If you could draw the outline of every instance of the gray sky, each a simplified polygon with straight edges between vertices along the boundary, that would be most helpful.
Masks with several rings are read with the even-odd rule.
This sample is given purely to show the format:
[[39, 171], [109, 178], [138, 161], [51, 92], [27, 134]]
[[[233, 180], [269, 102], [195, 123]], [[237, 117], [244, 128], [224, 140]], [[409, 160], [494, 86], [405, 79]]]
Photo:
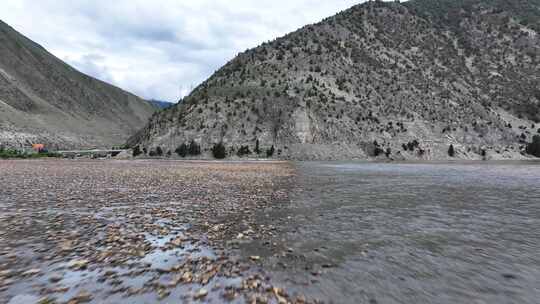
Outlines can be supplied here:
[[306, 24], [313, 23], [363, 1], [358, 0], [178, 0], [21, 0], [2, 0], [1, 19], [29, 38], [42, 45], [55, 55], [83, 72], [116, 85], [145, 98], [153, 98], [176, 102], [182, 94], [186, 94], [191, 86], [196, 86], [238, 53], [285, 34]]

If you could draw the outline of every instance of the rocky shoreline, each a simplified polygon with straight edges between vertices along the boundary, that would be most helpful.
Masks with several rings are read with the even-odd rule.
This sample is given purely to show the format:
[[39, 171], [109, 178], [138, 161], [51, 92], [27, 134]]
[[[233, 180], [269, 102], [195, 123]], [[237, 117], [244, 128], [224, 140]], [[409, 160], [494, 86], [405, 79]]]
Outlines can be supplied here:
[[[145, 160], [137, 161], [90, 161], [40, 160], [36, 161], [0, 161], [0, 169], [3, 173], [0, 196], [0, 303], [135, 303], [164, 302], [308, 303], [304, 295], [287, 293], [266, 274], [261, 266], [266, 256], [287, 250], [271, 240], [279, 235], [279, 223], [287, 218], [261, 222], [260, 217], [268, 211], [286, 207], [289, 193], [295, 178], [294, 167], [288, 162], [184, 162]], [[248, 256], [238, 247], [253, 241], [263, 244]]]

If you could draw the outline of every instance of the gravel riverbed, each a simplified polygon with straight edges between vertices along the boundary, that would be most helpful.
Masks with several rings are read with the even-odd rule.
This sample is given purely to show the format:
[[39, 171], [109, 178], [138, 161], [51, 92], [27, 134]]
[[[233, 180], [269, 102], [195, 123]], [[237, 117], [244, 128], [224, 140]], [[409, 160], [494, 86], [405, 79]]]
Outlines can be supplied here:
[[[279, 209], [288, 207], [290, 189], [294, 183], [294, 166], [286, 162], [187, 162], [147, 160], [129, 161], [34, 160], [30, 161], [0, 161], [0, 303], [188, 303], [192, 302], [273, 303], [304, 303], [309, 301], [299, 294], [290, 294], [278, 286], [262, 267], [266, 256], [287, 254], [278, 241], [280, 225], [288, 220], [286, 216], [264, 220], [270, 214], [280, 214]], [[253, 241], [260, 246], [250, 247], [249, 254], [239, 248]]]

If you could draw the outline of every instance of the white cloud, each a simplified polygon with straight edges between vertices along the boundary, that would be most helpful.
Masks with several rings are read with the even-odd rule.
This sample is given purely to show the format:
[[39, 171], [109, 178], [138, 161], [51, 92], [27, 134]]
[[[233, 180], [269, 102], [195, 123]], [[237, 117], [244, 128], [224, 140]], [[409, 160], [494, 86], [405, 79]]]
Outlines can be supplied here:
[[92, 1], [78, 0], [3, 0], [0, 18], [31, 39], [41, 44], [55, 55], [84, 72], [144, 97], [175, 101], [191, 87], [197, 85], [238, 53], [267, 41], [281, 36], [306, 24], [317, 22], [363, 0], [273, 0], [163, 0], [159, 1], [141, 0], [96, 0]]

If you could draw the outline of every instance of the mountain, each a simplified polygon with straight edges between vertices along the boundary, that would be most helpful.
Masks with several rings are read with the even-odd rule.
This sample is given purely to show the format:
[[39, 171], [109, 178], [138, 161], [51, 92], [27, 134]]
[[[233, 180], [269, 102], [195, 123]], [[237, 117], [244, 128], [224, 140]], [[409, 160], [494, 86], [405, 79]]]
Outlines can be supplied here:
[[174, 104], [170, 102], [157, 100], [152, 99], [148, 101], [156, 107], [161, 110], [169, 108], [173, 106]]
[[53, 148], [63, 149], [93, 147], [108, 147], [121, 144], [145, 124], [156, 109], [150, 103], [120, 89], [81, 73], [47, 52], [44, 48], [25, 37], [0, 20], [0, 145], [18, 147], [27, 146], [33, 143], [43, 143]]
[[174, 151], [176, 146], [196, 140], [207, 153], [215, 143], [223, 142], [230, 155], [245, 145], [253, 150], [258, 140], [263, 151], [274, 145], [278, 157], [293, 159], [365, 159], [374, 157], [400, 159], [474, 159], [521, 158], [525, 147], [540, 130], [540, 87], [539, 0], [457, 0], [413, 0], [405, 3], [373, 1], [355, 6], [332, 17], [240, 54], [199, 86], [181, 103], [152, 117], [148, 125], [129, 140], [129, 144], [151, 151], [157, 148]]

